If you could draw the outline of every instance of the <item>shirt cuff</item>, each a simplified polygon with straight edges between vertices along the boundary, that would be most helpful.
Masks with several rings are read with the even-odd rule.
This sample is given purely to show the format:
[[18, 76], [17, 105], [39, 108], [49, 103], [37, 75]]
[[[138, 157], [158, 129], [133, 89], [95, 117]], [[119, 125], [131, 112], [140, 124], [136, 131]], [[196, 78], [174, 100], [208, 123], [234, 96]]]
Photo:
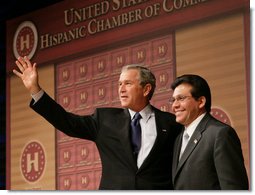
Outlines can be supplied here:
[[33, 105], [34, 104], [38, 101], [39, 101], [39, 99], [43, 96], [44, 92], [42, 89], [37, 93], [35, 94], [31, 94], [32, 97], [34, 101]]

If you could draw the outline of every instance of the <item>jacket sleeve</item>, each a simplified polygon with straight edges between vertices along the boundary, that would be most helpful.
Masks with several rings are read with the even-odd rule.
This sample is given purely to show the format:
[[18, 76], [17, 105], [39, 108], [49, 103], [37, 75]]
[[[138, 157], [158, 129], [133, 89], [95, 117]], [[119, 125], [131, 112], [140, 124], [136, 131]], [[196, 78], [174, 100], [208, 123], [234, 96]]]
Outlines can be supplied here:
[[39, 114], [55, 127], [57, 129], [69, 136], [74, 137], [86, 139], [93, 141], [96, 139], [97, 133], [97, 118], [95, 114], [91, 115], [83, 116], [76, 115], [69, 112], [65, 111], [63, 107], [56, 102], [46, 93], [44, 93], [44, 94], [34, 105], [34, 103], [33, 99], [30, 103], [30, 106], [33, 110]]
[[226, 125], [223, 130], [219, 132], [215, 144], [214, 156], [217, 173], [220, 184], [222, 190], [248, 190], [248, 179], [245, 167], [244, 162], [240, 141], [234, 129]]

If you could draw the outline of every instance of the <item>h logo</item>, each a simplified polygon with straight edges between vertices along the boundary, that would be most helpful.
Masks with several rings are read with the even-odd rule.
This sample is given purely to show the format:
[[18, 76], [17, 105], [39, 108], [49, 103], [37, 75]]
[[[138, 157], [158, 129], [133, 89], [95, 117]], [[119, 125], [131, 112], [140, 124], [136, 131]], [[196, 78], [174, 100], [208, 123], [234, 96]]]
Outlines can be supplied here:
[[20, 47], [22, 52], [26, 47], [26, 49], [30, 49], [29, 48], [30, 43], [29, 45], [30, 39], [29, 41], [30, 36], [31, 35], [27, 34], [23, 36], [21, 36], [20, 41]]
[[24, 21], [26, 22], [21, 23], [16, 30], [13, 42], [13, 51], [16, 58], [17, 58], [20, 56], [27, 56], [31, 59], [36, 51], [38, 40], [37, 30], [35, 26], [32, 22], [28, 21]]
[[[38, 159], [39, 155], [38, 152], [36, 152], [33, 154], [34, 153], [27, 154], [27, 171], [28, 173], [32, 172], [32, 167], [34, 171], [38, 172], [39, 169], [38, 164]], [[34, 157], [32, 160], [32, 156]]]
[[46, 161], [45, 156], [44, 150], [42, 146], [39, 142], [33, 141], [26, 145], [26, 146], [22, 153], [21, 158], [21, 171], [25, 179], [29, 181], [30, 182], [34, 182], [38, 180], [41, 176], [44, 170]]

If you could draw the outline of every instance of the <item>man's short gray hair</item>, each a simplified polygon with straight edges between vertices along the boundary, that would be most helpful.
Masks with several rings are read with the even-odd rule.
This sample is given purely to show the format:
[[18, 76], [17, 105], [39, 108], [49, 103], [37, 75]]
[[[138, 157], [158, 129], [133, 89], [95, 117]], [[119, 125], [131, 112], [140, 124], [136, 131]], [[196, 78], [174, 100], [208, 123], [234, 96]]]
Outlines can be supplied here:
[[139, 81], [140, 79], [140, 84], [143, 88], [146, 84], [151, 84], [152, 88], [150, 92], [149, 91], [148, 100], [150, 100], [151, 99], [154, 93], [156, 86], [156, 79], [154, 74], [147, 68], [143, 66], [136, 64], [132, 64], [124, 66], [123, 65], [121, 72], [124, 72], [131, 69], [135, 69], [139, 71], [140, 75]]

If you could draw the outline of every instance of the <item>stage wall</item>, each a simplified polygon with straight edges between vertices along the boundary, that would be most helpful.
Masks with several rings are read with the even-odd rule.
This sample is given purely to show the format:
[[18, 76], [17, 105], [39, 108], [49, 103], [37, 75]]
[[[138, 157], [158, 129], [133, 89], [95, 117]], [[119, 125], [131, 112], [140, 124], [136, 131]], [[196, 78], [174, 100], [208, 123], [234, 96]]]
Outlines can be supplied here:
[[[37, 62], [42, 88], [67, 110], [79, 114], [91, 114], [95, 108], [106, 106], [120, 107], [117, 91], [118, 77], [121, 66], [132, 63], [138, 63], [148, 67], [155, 73], [157, 80], [157, 87], [151, 103], [162, 110], [172, 112], [168, 100], [171, 95], [170, 84], [176, 76], [187, 73], [194, 73], [205, 77], [211, 87], [212, 95], [212, 114], [220, 120], [231, 125], [236, 129], [241, 141], [247, 171], [250, 178], [250, 63], [249, 0], [216, 0], [186, 1], [176, 0], [132, 1], [67, 1], [36, 11], [7, 22], [7, 109], [7, 188], [14, 190], [53, 190], [57, 189], [66, 190], [93, 190], [98, 188], [101, 175], [101, 161], [94, 143], [84, 140], [69, 137], [55, 129], [29, 108], [30, 96], [26, 91], [19, 79], [12, 74], [15, 58], [19, 55], [28, 55], [33, 62]], [[90, 14], [87, 10], [93, 10]]]

